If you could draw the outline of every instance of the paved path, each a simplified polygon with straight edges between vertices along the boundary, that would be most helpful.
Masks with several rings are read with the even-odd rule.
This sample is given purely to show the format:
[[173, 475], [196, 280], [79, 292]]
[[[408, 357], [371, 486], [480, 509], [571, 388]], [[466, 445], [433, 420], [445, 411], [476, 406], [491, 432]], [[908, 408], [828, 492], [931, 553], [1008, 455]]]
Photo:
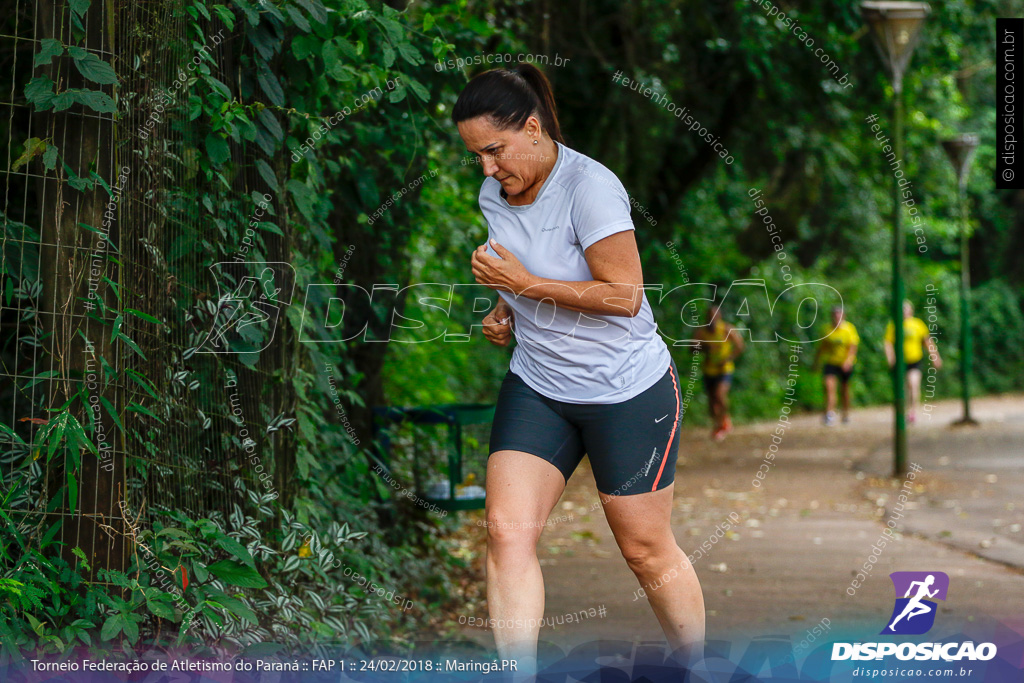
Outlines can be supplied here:
[[[989, 617], [1013, 624], [1024, 633], [1024, 554], [1020, 553], [1024, 536], [1024, 478], [1019, 474], [1024, 440], [1024, 396], [977, 399], [971, 406], [982, 427], [952, 430], [948, 424], [960, 414], [958, 402], [944, 402], [910, 431], [908, 460], [920, 466], [898, 541], [884, 548], [871, 574], [851, 597], [846, 592], [859, 567], [865, 563], [904, 482], [891, 480], [891, 409], [873, 408], [856, 411], [851, 424], [825, 428], [816, 416], [795, 417], [782, 440], [776, 460], [759, 489], [752, 484], [770, 443], [774, 422], [739, 427], [724, 443], [709, 442], [703, 430], [684, 430], [677, 473], [673, 529], [685, 552], [692, 552], [735, 512], [740, 521], [695, 565], [705, 594], [708, 637], [729, 639], [768, 635], [789, 635], [796, 642], [824, 618], [850, 632], [878, 633], [892, 608], [893, 589], [887, 574], [900, 570], [939, 570], [951, 577], [950, 599], [939, 608], [947, 633], [958, 624]], [[543, 630], [541, 636], [564, 647], [599, 638], [665, 642], [645, 599], [634, 600], [637, 582], [620, 556], [597, 501], [592, 474], [585, 462], [572, 478], [552, 518], [572, 513], [574, 519], [548, 527], [541, 539], [541, 559], [547, 587], [546, 616], [552, 617], [604, 605], [607, 617]], [[466, 629], [465, 635], [481, 642], [493, 642], [485, 631]]]

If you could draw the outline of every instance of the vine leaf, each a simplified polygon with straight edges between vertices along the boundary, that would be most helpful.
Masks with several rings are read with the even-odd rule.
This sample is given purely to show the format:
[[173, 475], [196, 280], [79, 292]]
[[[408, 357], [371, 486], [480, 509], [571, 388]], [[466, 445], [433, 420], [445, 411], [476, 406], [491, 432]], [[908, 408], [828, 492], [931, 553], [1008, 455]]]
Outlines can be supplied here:
[[224, 6], [219, 4], [213, 6], [213, 8], [221, 20], [227, 27], [229, 31], [233, 31], [235, 22], [235, 17], [231, 10]]
[[456, 47], [454, 45], [450, 44], [438, 37], [435, 37], [432, 44], [432, 54], [440, 61], [443, 56]]
[[408, 42], [400, 42], [398, 45], [398, 51], [403, 59], [414, 66], [422, 65], [425, 61], [418, 49]]
[[338, 81], [348, 81], [353, 80], [355, 75], [352, 69], [342, 64], [342, 56], [354, 60], [354, 51], [350, 43], [339, 36], [329, 41], [324, 43], [322, 53], [327, 74]]
[[163, 424], [163, 420], [162, 420], [157, 416], [149, 410], [142, 406], [136, 403], [131, 403], [126, 409], [129, 411], [141, 413], [153, 418], [162, 424]]
[[117, 84], [117, 76], [111, 66], [83, 48], [75, 46], [68, 47], [68, 53], [73, 57], [76, 68], [85, 78], [102, 85]]
[[105, 641], [113, 638], [124, 628], [124, 616], [119, 613], [109, 617], [105, 622], [101, 630], [101, 639]]
[[45, 150], [47, 149], [47, 143], [39, 138], [33, 137], [25, 141], [25, 149], [21, 156], [16, 160], [12, 166], [12, 171], [17, 169], [26, 164]]
[[212, 161], [217, 165], [221, 165], [230, 158], [230, 149], [228, 144], [223, 138], [211, 133], [206, 136], [205, 143], [206, 150]]
[[80, 39], [84, 38], [85, 32], [85, 28], [82, 22], [83, 17], [90, 5], [90, 0], [70, 0], [69, 5], [71, 12], [72, 26], [76, 29], [73, 33], [76, 39]]
[[74, 96], [69, 90], [56, 95], [53, 100], [53, 107], [55, 112], [63, 111], [71, 107], [75, 102]]
[[317, 46], [322, 42], [314, 36], [308, 35], [298, 36], [292, 41], [291, 46], [292, 52], [295, 58], [299, 60], [305, 59], [315, 53]]
[[114, 422], [119, 428], [122, 433], [125, 431], [122, 423], [118, 416], [116, 411], [111, 403], [105, 397], [100, 397], [101, 404], [103, 405]]
[[287, 182], [286, 186], [296, 205], [304, 217], [311, 221], [315, 219], [313, 211], [314, 197], [312, 191], [304, 184], [296, 179], [292, 179]]
[[313, 20], [320, 24], [326, 24], [328, 19], [328, 14], [326, 9], [320, 0], [296, 0], [297, 4], [303, 7], [310, 15]]
[[146, 604], [151, 613], [160, 618], [168, 620], [173, 620], [175, 615], [174, 609], [165, 601], [157, 599], [151, 599], [147, 596], [146, 600]]
[[231, 100], [232, 98], [231, 91], [224, 83], [212, 76], [204, 76], [205, 79], [210, 86], [215, 92], [226, 100]]
[[57, 148], [53, 145], [47, 145], [46, 149], [42, 157], [44, 166], [47, 170], [55, 170], [57, 159]]
[[234, 4], [240, 8], [251, 26], [257, 26], [260, 21], [260, 16], [258, 11], [250, 3], [245, 0], [234, 0]]
[[247, 620], [254, 624], [258, 624], [258, 619], [255, 613], [250, 609], [240, 600], [224, 594], [215, 594], [217, 602], [227, 611], [233, 615]]
[[286, 9], [286, 11], [293, 21], [296, 27], [305, 33], [309, 33], [311, 30], [311, 26], [308, 21], [298, 8], [290, 5]]
[[46, 111], [51, 107], [55, 97], [54, 92], [54, 83], [48, 76], [44, 75], [32, 79], [26, 86], [24, 91], [26, 99], [40, 111]]
[[134, 315], [148, 322], [156, 324], [162, 324], [162, 322], [158, 319], [153, 316], [138, 310], [131, 308], [126, 308], [125, 311]]
[[70, 0], [69, 5], [73, 14], [80, 19], [90, 6], [90, 0]]
[[285, 102], [283, 89], [274, 73], [270, 70], [264, 62], [259, 63], [257, 80], [261, 88], [267, 95], [270, 99], [272, 103], [278, 106], [284, 106]]
[[254, 559], [246, 548], [239, 542], [235, 539], [225, 534], [218, 534], [216, 538], [216, 543], [222, 548], [244, 564], [255, 569]]
[[407, 75], [403, 75], [402, 79], [417, 98], [424, 102], [429, 101], [430, 97], [429, 90], [418, 81]]
[[203, 3], [199, 2], [194, 2], [193, 4], [196, 9], [202, 14], [207, 21], [210, 21], [212, 17], [209, 11]]
[[143, 375], [132, 369], [126, 367], [126, 372], [129, 378], [133, 380], [155, 399], [159, 398], [151, 386], [149, 382]]
[[40, 40], [41, 50], [37, 53], [32, 67], [37, 67], [50, 64], [53, 57], [60, 56], [64, 51], [64, 46], [60, 41], [48, 38]]
[[210, 572], [226, 583], [243, 587], [256, 588], [265, 588], [268, 584], [256, 570], [232, 560], [223, 560], [207, 566]]
[[99, 113], [114, 113], [116, 110], [113, 100], [106, 94], [98, 91], [79, 89], [70, 89], [60, 95], [66, 95], [70, 96], [72, 100], [88, 107]]
[[254, 30], [249, 33], [250, 42], [264, 60], [272, 60], [280, 45], [281, 41], [265, 24], [259, 26]]
[[262, 179], [267, 183], [268, 187], [276, 193], [280, 192], [276, 176], [267, 162], [261, 159], [256, 161], [256, 167]]
[[69, 509], [73, 512], [77, 510], [78, 486], [77, 480], [73, 471], [69, 469], [67, 472], [67, 478], [69, 497]]
[[394, 90], [389, 93], [388, 98], [389, 102], [394, 103], [400, 102], [405, 98], [407, 91], [405, 83], [401, 81]]

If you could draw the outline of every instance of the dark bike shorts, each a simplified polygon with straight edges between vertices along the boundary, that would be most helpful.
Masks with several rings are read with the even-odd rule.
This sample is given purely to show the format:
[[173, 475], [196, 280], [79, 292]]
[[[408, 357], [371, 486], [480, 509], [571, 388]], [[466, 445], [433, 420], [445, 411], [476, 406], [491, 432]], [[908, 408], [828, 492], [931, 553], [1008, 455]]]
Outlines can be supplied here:
[[853, 367], [848, 371], [844, 371], [841, 366], [832, 364], [825, 364], [823, 368], [823, 375], [826, 376], [833, 375], [839, 378], [844, 383], [849, 381], [853, 373]]
[[703, 379], [704, 386], [706, 394], [714, 394], [720, 384], [725, 383], [731, 385], [732, 376], [731, 372], [726, 374], [718, 375], [710, 375], [704, 374]]
[[679, 443], [681, 403], [677, 370], [673, 362], [659, 381], [640, 394], [626, 401], [612, 404], [575, 404], [549, 399], [528, 386], [520, 377], [510, 371], [506, 374], [499, 392], [490, 439], [490, 452], [513, 450], [529, 453], [549, 462], [558, 468], [567, 482], [586, 453], [589, 457], [598, 490], [606, 495], [633, 495], [662, 489], [673, 483]]

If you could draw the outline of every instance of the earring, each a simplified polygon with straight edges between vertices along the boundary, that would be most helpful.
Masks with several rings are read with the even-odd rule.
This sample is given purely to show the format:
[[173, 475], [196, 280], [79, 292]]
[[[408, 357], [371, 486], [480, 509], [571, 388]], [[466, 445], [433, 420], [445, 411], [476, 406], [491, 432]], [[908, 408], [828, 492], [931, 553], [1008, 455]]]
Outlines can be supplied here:
[[535, 145], [539, 144], [539, 142], [536, 138], [535, 140], [534, 138], [533, 143]]

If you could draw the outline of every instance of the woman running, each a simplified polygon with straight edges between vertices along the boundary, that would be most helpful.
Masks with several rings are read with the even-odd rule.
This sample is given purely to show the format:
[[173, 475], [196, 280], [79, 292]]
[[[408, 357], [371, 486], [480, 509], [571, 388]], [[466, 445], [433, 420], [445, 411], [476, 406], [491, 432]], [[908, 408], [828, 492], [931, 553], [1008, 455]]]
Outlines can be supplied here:
[[842, 420], [844, 424], [849, 422], [850, 404], [850, 395], [849, 384], [856, 361], [856, 355], [860, 340], [855, 326], [845, 319], [844, 307], [835, 305], [832, 309], [832, 329], [824, 338], [818, 348], [815, 366], [824, 359], [823, 378], [826, 397], [826, 408], [823, 420], [825, 425], [830, 426], [835, 425], [837, 384], [842, 401]]
[[[904, 358], [906, 366], [906, 381], [909, 397], [909, 405], [907, 411], [907, 421], [912, 424], [916, 421], [916, 412], [919, 401], [922, 372], [921, 368], [926, 350], [936, 370], [941, 370], [942, 361], [935, 343], [926, 324], [920, 319], [913, 316], [913, 305], [908, 301], [903, 301], [904, 347]], [[893, 368], [896, 361], [894, 350], [895, 336], [893, 324], [891, 320], [887, 325], [884, 336], [884, 348], [889, 367]]]
[[703, 373], [703, 380], [713, 424], [711, 437], [716, 441], [721, 441], [732, 428], [729, 412], [729, 393], [736, 360], [744, 349], [744, 342], [741, 336], [732, 325], [723, 319], [718, 304], [713, 304], [707, 311], [706, 325], [697, 330], [695, 338], [698, 342], [697, 350], [704, 352]]
[[544, 615], [544, 584], [536, 548], [543, 526], [584, 454], [588, 454], [607, 520], [626, 562], [643, 586], [667, 574], [673, 577], [647, 596], [671, 647], [689, 664], [703, 656], [704, 604], [697, 576], [674, 537], [670, 525], [680, 417], [678, 375], [641, 286], [643, 279], [627, 193], [615, 175], [597, 161], [563, 145], [552, 91], [544, 74], [526, 63], [514, 70], [495, 69], [473, 77], [459, 97], [451, 115], [468, 150], [479, 157], [485, 177], [478, 200], [488, 226], [488, 241], [472, 254], [471, 265], [476, 281], [499, 291], [498, 305], [483, 319], [485, 336], [500, 347], [508, 344], [514, 333], [517, 344], [497, 399], [486, 478], [487, 555], [486, 560], [488, 608], [500, 657], [518, 660], [520, 670], [535, 668], [539, 623]]

